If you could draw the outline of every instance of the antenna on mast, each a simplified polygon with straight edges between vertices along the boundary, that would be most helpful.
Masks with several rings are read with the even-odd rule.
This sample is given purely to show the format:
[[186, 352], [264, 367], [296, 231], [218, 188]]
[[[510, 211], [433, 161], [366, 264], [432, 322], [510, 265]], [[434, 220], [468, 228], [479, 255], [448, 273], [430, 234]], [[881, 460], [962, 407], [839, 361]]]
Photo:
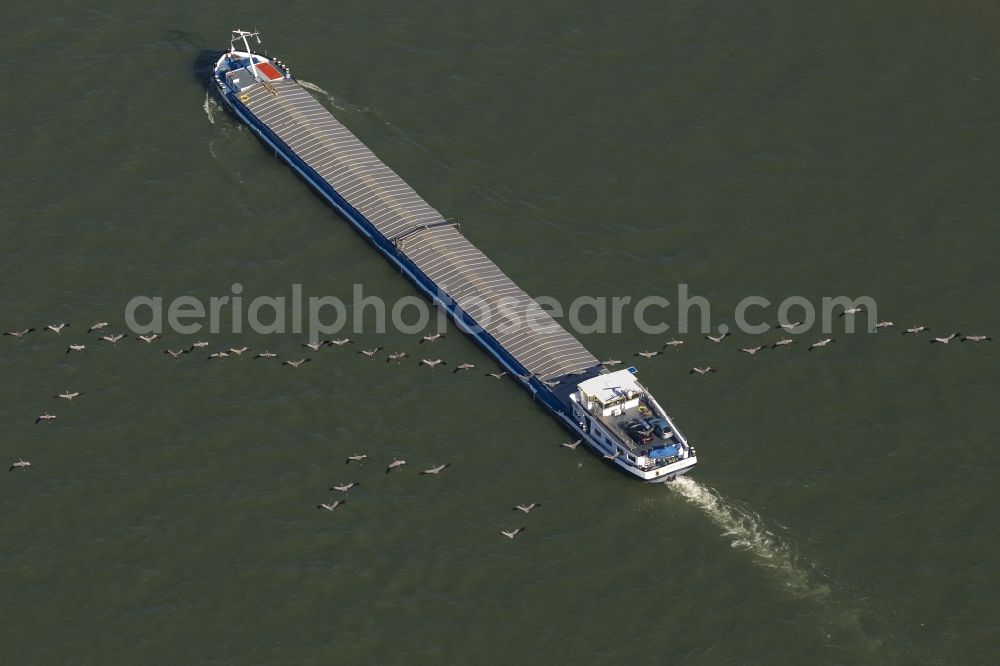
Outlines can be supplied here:
[[235, 51], [235, 42], [242, 40], [249, 62], [249, 68], [252, 74], [259, 80], [260, 80], [256, 67], [253, 54], [249, 45], [248, 37], [255, 37], [259, 45], [261, 42], [259, 32], [256, 28], [252, 31], [246, 31], [238, 28], [232, 31], [231, 45]]

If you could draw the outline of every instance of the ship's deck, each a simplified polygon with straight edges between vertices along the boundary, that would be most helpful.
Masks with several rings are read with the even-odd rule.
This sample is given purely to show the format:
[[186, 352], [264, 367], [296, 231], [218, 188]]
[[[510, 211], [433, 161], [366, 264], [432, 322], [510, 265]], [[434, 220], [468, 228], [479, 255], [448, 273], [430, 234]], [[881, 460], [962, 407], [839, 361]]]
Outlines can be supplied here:
[[546, 379], [595, 368], [600, 362], [440, 214], [379, 159], [309, 93], [293, 80], [282, 79], [265, 86], [257, 85], [245, 90], [240, 102], [260, 121], [270, 129], [311, 169], [372, 224], [445, 293], [463, 309], [533, 375]]

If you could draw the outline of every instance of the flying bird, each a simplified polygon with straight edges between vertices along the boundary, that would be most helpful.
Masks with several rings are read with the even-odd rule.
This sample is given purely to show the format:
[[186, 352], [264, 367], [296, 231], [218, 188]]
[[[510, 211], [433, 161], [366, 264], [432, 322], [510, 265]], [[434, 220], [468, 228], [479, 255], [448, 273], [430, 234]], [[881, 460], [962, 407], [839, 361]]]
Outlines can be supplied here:
[[60, 335], [63, 329], [69, 326], [69, 323], [58, 323], [46, 325], [46, 329]]
[[872, 331], [874, 334], [881, 330], [896, 326], [893, 321], [881, 321], [876, 323]]
[[359, 484], [358, 482], [353, 482], [342, 485], [336, 485], [330, 488], [331, 491], [335, 490], [346, 493]]
[[931, 330], [928, 326], [918, 325], [920, 326], [915, 326], [908, 328], [903, 331], [902, 335], [912, 334], [916, 334], [922, 332]]
[[783, 338], [776, 341], [771, 347], [771, 349], [775, 349], [775, 348], [787, 346], [795, 343], [795, 340], [790, 338]]
[[17, 338], [19, 342], [23, 340], [23, 337], [29, 333], [34, 331], [36, 329], [34, 328], [21, 329], [23, 330], [5, 332], [4, 335], [7, 336], [11, 336]]
[[452, 373], [457, 373], [461, 371], [467, 371], [475, 368], [476, 366], [470, 363], [459, 363], [455, 368]]
[[984, 335], [969, 335], [963, 337], [960, 342], [972, 341], [970, 342], [978, 343], [986, 341], [992, 341], [991, 337]]
[[109, 322], [97, 322], [92, 326], [88, 329], [88, 333], [101, 330], [109, 326]]
[[406, 461], [404, 460], [395, 459], [390, 463], [386, 469], [387, 474], [392, 470], [400, 467], [406, 464]]
[[313, 351], [318, 351], [326, 343], [320, 342], [307, 342], [302, 344], [302, 346], [310, 349]]
[[571, 442], [564, 442], [559, 445], [563, 447], [574, 450], [581, 444], [582, 440], [578, 439]]
[[350, 462], [355, 462], [362, 463], [366, 461], [368, 457], [366, 454], [353, 454], [355, 455], [348, 456], [345, 462], [345, 465], [352, 463]]
[[778, 323], [778, 327], [779, 327], [786, 331], [790, 332], [794, 329], [802, 325], [804, 323], [801, 321], [797, 321], [799, 322]]
[[508, 538], [512, 540], [520, 533], [526, 529], [523, 526], [511, 531], [507, 531], [501, 530], [500, 533]]
[[840, 313], [839, 317], [842, 318], [846, 315], [853, 315], [861, 313], [866, 312], [863, 306], [859, 306], [857, 307], [844, 308], [846, 309]]
[[445, 337], [443, 333], [436, 333], [429, 335], [424, 335], [420, 341], [420, 345], [425, 342], [429, 342], [433, 343], [440, 339], [440, 338]]
[[620, 455], [621, 454], [621, 450], [620, 449], [616, 449], [613, 454], [603, 454], [604, 459], [613, 460], [617, 459]]
[[341, 347], [349, 343], [353, 343], [353, 340], [349, 338], [345, 338], [343, 339], [332, 339], [325, 341], [328, 345]]
[[705, 337], [706, 340], [709, 340], [716, 344], [720, 343], [731, 334], [728, 331], [717, 336], [707, 335]]
[[523, 512], [526, 514], [530, 513], [532, 510], [541, 506], [541, 503], [533, 503], [535, 502], [526, 505], [522, 504], [515, 505], [512, 510], [518, 510]]
[[123, 339], [128, 336], [125, 334], [117, 334], [115, 335], [111, 335], [101, 336], [99, 339], [110, 343], [115, 346]]
[[710, 366], [704, 367], [694, 367], [689, 370], [689, 374], [698, 374], [701, 376], [705, 376], [710, 373], [717, 372], [714, 368]]
[[282, 363], [282, 365], [286, 365], [297, 369], [305, 363], [309, 362], [313, 359], [307, 358], [304, 358], [296, 360], [287, 360]]
[[426, 365], [432, 369], [439, 365], [446, 365], [446, 362], [441, 359], [429, 359], [423, 358], [417, 365]]
[[195, 349], [203, 349], [209, 347], [209, 342], [205, 341], [195, 341], [190, 348], [192, 352]]
[[392, 361], [397, 361], [397, 363], [403, 358], [407, 357], [409, 355], [405, 352], [394, 352], [388, 354], [386, 362], [388, 363]]
[[755, 357], [757, 353], [766, 348], [767, 347], [761, 346], [754, 347], [748, 348], [743, 348], [739, 349], [740, 352], [747, 353], [750, 357]]
[[216, 359], [222, 360], [229, 357], [231, 355], [227, 352], [220, 351], [216, 352], [210, 354], [207, 360]]
[[277, 357], [277, 354], [269, 352], [270, 351], [266, 350], [259, 353], [254, 356], [254, 358], [261, 358], [268, 359]]
[[28, 469], [31, 467], [31, 463], [20, 458], [19, 458], [17, 462], [12, 463], [8, 471], [12, 471], [16, 469]]
[[316, 506], [319, 509], [324, 509], [328, 511], [332, 511], [342, 505], [346, 503], [347, 500], [342, 499], [336, 501], [331, 504], [322, 503]]
[[613, 367], [621, 364], [623, 362], [620, 360], [612, 359], [610, 360], [602, 361], [601, 364], [607, 367]]
[[52, 421], [57, 419], [56, 415], [51, 415], [46, 412], [37, 417], [35, 423], [37, 424], [41, 422], [47, 422]]
[[497, 373], [485, 373], [485, 377], [486, 376], [492, 377], [498, 380], [503, 379], [501, 378], [508, 374], [504, 371]]
[[161, 337], [160, 335], [156, 334], [150, 335], [140, 335], [136, 338], [148, 344], [152, 343], [155, 340]]
[[450, 467], [451, 463], [447, 463], [439, 465], [424, 470], [419, 473], [422, 475], [437, 475], [446, 468]]
[[80, 344], [70, 344], [67, 349], [65, 353], [68, 354], [72, 351], [73, 352], [81, 352], [86, 350], [86, 345]]
[[237, 356], [241, 356], [245, 352], [249, 351], [249, 347], [244, 346], [237, 348], [232, 348], [228, 349], [228, 352]]
[[818, 348], [822, 348], [835, 341], [833, 338], [826, 338], [818, 341], [809, 346], [808, 352]]
[[357, 352], [366, 356], [371, 359], [373, 359], [377, 353], [382, 349], [381, 345], [374, 348], [369, 350], [361, 350]]
[[186, 353], [189, 353], [188, 350], [180, 350], [166, 349], [163, 353], [168, 354], [176, 360], [178, 360], [180, 356]]
[[53, 397], [64, 399], [71, 402], [75, 398], [83, 394], [79, 391], [73, 392], [67, 390], [62, 393]]
[[635, 353], [635, 356], [639, 356], [647, 359], [651, 359], [661, 352], [655, 351], [641, 351]]
[[949, 344], [953, 340], [962, 334], [956, 332], [951, 334], [946, 337], [937, 337], [930, 340], [929, 342], [933, 344], [934, 343]]
[[675, 350], [679, 350], [679, 347], [684, 344], [684, 341], [675, 339], [671, 339], [664, 344], [663, 348], [671, 347], [675, 349]]

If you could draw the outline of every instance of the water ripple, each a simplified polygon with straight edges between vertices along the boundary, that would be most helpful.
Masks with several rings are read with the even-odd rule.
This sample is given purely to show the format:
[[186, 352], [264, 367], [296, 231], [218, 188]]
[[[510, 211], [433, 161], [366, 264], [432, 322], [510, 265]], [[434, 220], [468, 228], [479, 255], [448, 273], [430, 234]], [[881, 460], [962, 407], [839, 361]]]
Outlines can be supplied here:
[[764, 526], [763, 521], [757, 514], [727, 502], [719, 492], [690, 477], [683, 477], [666, 486], [701, 509], [729, 540], [732, 547], [750, 552], [756, 562], [778, 573], [789, 590], [797, 596], [822, 600], [829, 596], [830, 590], [827, 585], [817, 582], [809, 571], [816, 568], [795, 552], [793, 548]]

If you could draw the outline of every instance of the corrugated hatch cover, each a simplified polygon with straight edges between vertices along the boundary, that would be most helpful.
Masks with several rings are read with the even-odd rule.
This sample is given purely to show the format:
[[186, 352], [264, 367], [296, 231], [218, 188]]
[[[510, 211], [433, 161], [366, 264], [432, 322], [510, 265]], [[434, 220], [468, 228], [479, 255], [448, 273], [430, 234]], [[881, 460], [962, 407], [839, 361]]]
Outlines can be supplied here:
[[547, 379], [594, 368], [600, 362], [469, 241], [376, 156], [309, 93], [294, 81], [283, 80], [270, 83], [271, 90], [259, 85], [248, 89], [241, 102], [323, 180], [390, 240], [406, 236], [396, 246], [449, 297], [466, 311], [532, 374]]

